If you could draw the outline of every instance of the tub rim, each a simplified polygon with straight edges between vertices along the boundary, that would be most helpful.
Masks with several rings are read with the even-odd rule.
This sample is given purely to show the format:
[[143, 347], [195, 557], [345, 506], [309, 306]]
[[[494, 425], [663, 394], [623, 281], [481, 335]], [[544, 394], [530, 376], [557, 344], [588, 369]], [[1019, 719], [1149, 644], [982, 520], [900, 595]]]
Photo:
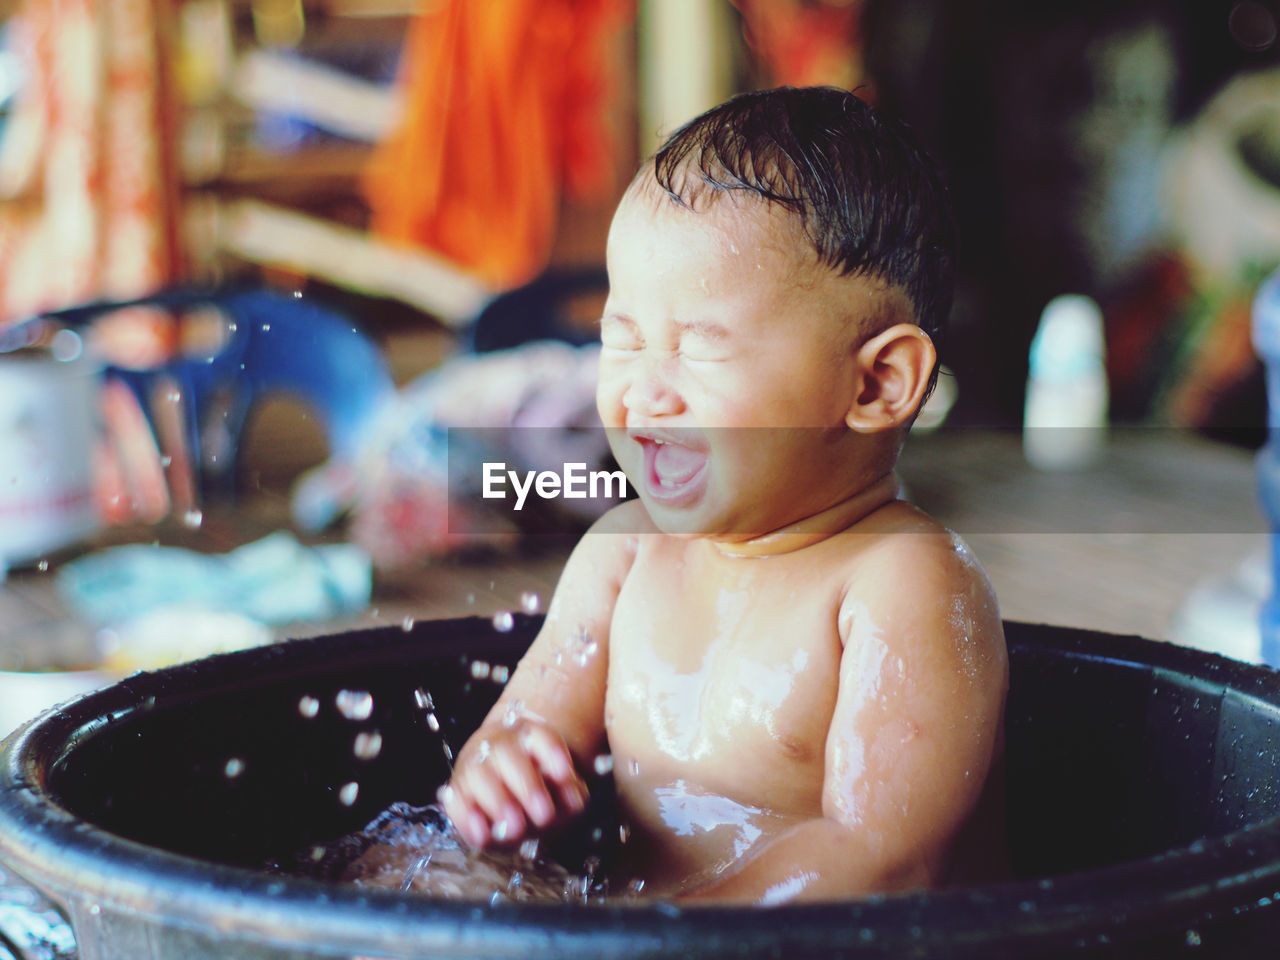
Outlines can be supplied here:
[[[44, 787], [49, 768], [107, 720], [140, 709], [148, 696], [214, 691], [220, 676], [270, 680], [269, 665], [287, 669], [291, 656], [309, 663], [305, 648], [322, 646], [324, 654], [378, 644], [405, 631], [397, 627], [357, 631], [221, 655], [133, 677], [51, 709], [22, 725], [0, 745], [0, 851], [4, 863], [70, 911], [74, 926], [91, 907], [163, 926], [178, 925], [241, 941], [322, 947], [335, 954], [374, 950], [379, 956], [416, 956], [442, 949], [461, 956], [654, 956], [676, 948], [682, 956], [717, 956], [744, 942], [788, 956], [826, 948], [838, 934], [844, 948], [880, 953], [945, 948], [958, 955], [984, 956], [1022, 944], [1123, 943], [1127, 931], [1143, 936], [1153, 929], [1189, 931], [1225, 914], [1280, 907], [1280, 815], [1143, 859], [1041, 879], [769, 908], [663, 904], [593, 906], [437, 901], [211, 862], [129, 840], [83, 820], [55, 802]], [[1136, 637], [1080, 629], [1011, 622], [1007, 626], [1036, 635], [1036, 649], [1138, 668], [1159, 666], [1178, 671], [1280, 710], [1280, 673], [1202, 652]], [[484, 618], [420, 622], [462, 634], [489, 626]]]

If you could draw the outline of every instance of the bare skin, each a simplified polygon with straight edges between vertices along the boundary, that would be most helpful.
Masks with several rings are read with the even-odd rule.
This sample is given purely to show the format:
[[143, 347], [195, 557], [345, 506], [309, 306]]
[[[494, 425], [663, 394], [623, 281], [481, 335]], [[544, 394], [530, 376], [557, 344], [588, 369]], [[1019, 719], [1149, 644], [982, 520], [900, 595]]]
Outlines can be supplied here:
[[[598, 405], [617, 457], [641, 496], [604, 517], [582, 540], [567, 564], [545, 624], [491, 715], [464, 748], [441, 799], [465, 838], [475, 846], [513, 843], [580, 813], [587, 793], [581, 774], [600, 751], [611, 751], [622, 811], [632, 826], [633, 867], [651, 893], [691, 900], [777, 903], [935, 886], [967, 865], [952, 863], [951, 851], [983, 813], [985, 785], [1002, 752], [1001, 728], [1008, 667], [997, 604], [986, 577], [963, 543], [898, 496], [892, 468], [903, 433], [921, 402], [935, 354], [927, 336], [909, 321], [905, 297], [867, 277], [840, 277], [816, 263], [787, 212], [729, 195], [692, 211], [634, 186], [619, 208], [609, 240], [610, 297], [605, 310]], [[995, 840], [980, 837], [965, 848], [994, 853]]]

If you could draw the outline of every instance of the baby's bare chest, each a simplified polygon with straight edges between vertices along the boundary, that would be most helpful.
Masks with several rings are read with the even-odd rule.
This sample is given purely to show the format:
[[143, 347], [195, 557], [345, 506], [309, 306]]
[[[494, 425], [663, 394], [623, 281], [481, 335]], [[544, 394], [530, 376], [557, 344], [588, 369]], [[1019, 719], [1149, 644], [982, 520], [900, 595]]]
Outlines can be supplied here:
[[836, 629], [839, 587], [810, 576], [756, 577], [763, 567], [738, 575], [700, 576], [678, 564], [655, 563], [634, 568], [618, 599], [611, 629], [607, 720], [616, 769], [625, 776], [641, 767], [646, 779], [690, 778], [741, 796], [743, 783], [757, 782], [764, 794], [753, 799], [786, 804], [775, 785], [789, 777], [806, 792], [821, 775], [824, 746], [836, 697], [841, 646]]

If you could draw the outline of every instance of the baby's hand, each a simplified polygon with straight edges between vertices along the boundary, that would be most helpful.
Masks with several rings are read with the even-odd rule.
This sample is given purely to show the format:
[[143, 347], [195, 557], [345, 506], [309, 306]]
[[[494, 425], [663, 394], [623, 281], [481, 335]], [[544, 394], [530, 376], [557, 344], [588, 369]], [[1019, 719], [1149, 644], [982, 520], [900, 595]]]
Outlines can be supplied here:
[[460, 753], [450, 782], [440, 790], [439, 800], [462, 837], [474, 848], [519, 843], [535, 830], [543, 830], [584, 811], [589, 791], [575, 769], [572, 757], [562, 737], [545, 723], [523, 718], [512, 726], [486, 727], [474, 734]]

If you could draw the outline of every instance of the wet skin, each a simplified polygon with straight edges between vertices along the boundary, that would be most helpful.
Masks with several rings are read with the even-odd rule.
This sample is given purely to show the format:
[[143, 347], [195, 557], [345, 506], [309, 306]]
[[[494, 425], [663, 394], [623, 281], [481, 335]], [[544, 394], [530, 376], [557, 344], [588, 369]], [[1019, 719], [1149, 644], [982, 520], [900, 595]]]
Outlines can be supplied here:
[[490, 716], [459, 755], [454, 779], [441, 795], [449, 814], [472, 845], [510, 844], [579, 812], [586, 797], [579, 771], [610, 750], [622, 809], [633, 828], [630, 850], [648, 892], [685, 898], [776, 903], [936, 885], [947, 876], [952, 845], [978, 811], [989, 772], [1000, 755], [1007, 662], [998, 612], [988, 581], [964, 544], [898, 497], [891, 466], [934, 359], [926, 336], [900, 318], [904, 298], [867, 278], [840, 277], [816, 264], [787, 213], [732, 196], [691, 211], [634, 186], [618, 210], [609, 242], [610, 298], [605, 310], [598, 406], [619, 460], [641, 497], [610, 512], [583, 538], [566, 567], [542, 630]]

